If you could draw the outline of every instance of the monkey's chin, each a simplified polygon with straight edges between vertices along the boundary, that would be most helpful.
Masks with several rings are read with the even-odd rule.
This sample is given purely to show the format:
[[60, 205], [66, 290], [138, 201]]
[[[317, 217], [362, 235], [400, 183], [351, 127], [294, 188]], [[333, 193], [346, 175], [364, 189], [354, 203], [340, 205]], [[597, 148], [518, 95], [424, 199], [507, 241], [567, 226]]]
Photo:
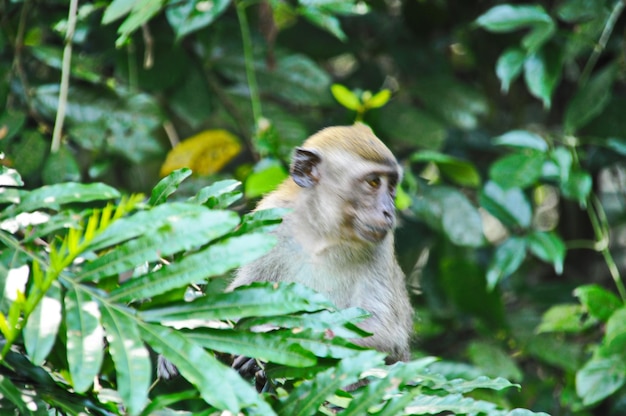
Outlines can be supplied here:
[[387, 235], [390, 229], [386, 228], [369, 226], [364, 226], [360, 227], [356, 230], [359, 238], [366, 242], [373, 243], [378, 243], [382, 241]]

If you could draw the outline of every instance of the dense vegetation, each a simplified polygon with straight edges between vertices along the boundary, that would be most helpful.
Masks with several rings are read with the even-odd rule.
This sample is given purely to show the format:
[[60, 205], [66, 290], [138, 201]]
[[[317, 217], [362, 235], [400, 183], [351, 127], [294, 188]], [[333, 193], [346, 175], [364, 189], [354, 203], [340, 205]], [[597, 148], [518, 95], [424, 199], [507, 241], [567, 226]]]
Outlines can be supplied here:
[[[3, 0], [0, 4], [0, 205], [0, 408], [16, 414], [210, 414], [224, 410], [254, 414], [489, 414], [618, 415], [626, 413], [626, 290], [621, 278], [625, 265], [626, 47], [623, 0], [497, 1], [435, 0], [369, 1], [313, 0], [148, 0], [78, 1]], [[324, 126], [366, 121], [401, 160], [406, 174], [397, 201], [401, 221], [396, 234], [398, 256], [406, 273], [416, 311], [413, 361], [385, 367], [382, 354], [356, 347], [346, 340], [365, 335], [354, 325], [366, 315], [359, 309], [337, 310], [319, 295], [295, 285], [256, 285], [223, 294], [230, 270], [265, 253], [274, 243], [269, 231], [280, 221], [281, 211], [247, 213], [257, 199], [285, 177], [291, 148]], [[245, 379], [224, 363], [239, 354], [259, 359], [267, 378]], [[181, 376], [173, 381], [156, 380], [156, 354], [162, 354], [179, 367]], [[340, 388], [369, 376], [370, 384], [348, 393]], [[253, 328], [268, 322], [279, 329], [257, 333]], [[211, 327], [192, 327], [200, 319]]]

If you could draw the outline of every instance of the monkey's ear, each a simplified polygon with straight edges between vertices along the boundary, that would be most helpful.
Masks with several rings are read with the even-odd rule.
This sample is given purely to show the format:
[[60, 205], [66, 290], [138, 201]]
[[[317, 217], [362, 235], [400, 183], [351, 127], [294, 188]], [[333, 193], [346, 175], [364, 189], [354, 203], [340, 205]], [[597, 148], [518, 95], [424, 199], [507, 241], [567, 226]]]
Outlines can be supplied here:
[[321, 161], [321, 158], [317, 152], [309, 149], [305, 149], [301, 147], [297, 147], [294, 151], [292, 158], [292, 163], [290, 169], [290, 174], [295, 183], [301, 187], [306, 188], [315, 186], [319, 182], [320, 177], [318, 165]]

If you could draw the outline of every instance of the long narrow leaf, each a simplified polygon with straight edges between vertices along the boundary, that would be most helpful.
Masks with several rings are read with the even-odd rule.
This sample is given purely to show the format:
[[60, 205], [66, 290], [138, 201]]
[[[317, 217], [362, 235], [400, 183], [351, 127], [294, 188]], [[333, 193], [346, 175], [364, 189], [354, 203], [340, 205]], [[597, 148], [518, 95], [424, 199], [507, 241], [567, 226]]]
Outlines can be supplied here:
[[21, 415], [33, 415], [33, 412], [29, 408], [24, 401], [24, 397], [21, 391], [13, 384], [9, 378], [4, 376], [5, 375], [0, 374], [0, 399], [8, 399], [19, 411]]
[[296, 367], [305, 367], [315, 365], [317, 361], [314, 355], [298, 344], [290, 341], [286, 335], [291, 331], [276, 331], [255, 333], [251, 332], [241, 332], [230, 330], [220, 330], [205, 328], [184, 333], [188, 339], [206, 348], [226, 353], [256, 358], [266, 362], [271, 362]]
[[183, 203], [167, 203], [145, 211], [140, 211], [131, 216], [119, 219], [112, 224], [92, 241], [89, 247], [92, 250], [99, 250], [142, 235], [157, 228], [161, 227], [169, 221], [171, 217], [186, 215], [196, 212], [200, 212], [202, 208], [195, 204]]
[[25, 326], [23, 334], [25, 347], [31, 362], [37, 365], [41, 365], [49, 354], [55, 342], [62, 316], [61, 313], [61, 290], [57, 281], [51, 285], [46, 294], [41, 300], [30, 316]]
[[238, 288], [234, 292], [225, 293], [209, 294], [192, 301], [158, 309], [154, 309], [141, 312], [141, 317], [145, 320], [151, 322], [167, 322], [187, 320], [232, 320], [246, 317], [273, 316], [303, 311], [310, 312], [333, 307], [324, 296], [302, 285], [295, 284], [259, 283], [254, 283], [250, 285]]
[[138, 414], [145, 406], [148, 398], [148, 391], [150, 384], [152, 367], [148, 351], [144, 346], [137, 328], [137, 322], [129, 313], [117, 308], [102, 303], [100, 310], [102, 314], [102, 322], [106, 331], [106, 336], [109, 343], [109, 351], [115, 364], [118, 391], [130, 415]]
[[156, 325], [144, 324], [139, 327], [143, 339], [156, 351], [176, 365], [181, 375], [196, 387], [206, 402], [220, 409], [224, 409], [236, 414], [243, 409], [252, 406], [267, 416], [275, 414], [271, 408], [251, 386], [247, 383], [232, 369], [221, 363], [197, 344], [189, 340], [180, 333], [168, 328]]
[[97, 304], [88, 293], [75, 287], [69, 287], [65, 297], [65, 316], [67, 328], [67, 359], [74, 389], [79, 393], [86, 391], [90, 386], [100, 369], [103, 357], [104, 344], [103, 340], [104, 332], [100, 322], [100, 312]]
[[239, 237], [235, 237], [213, 245], [202, 251], [186, 257], [180, 261], [139, 278], [133, 279], [124, 284], [118, 289], [111, 293], [111, 298], [123, 301], [146, 298], [158, 295], [173, 289], [193, 283], [201, 282], [210, 277], [217, 276], [253, 260], [267, 253], [275, 242], [275, 236], [260, 234], [249, 234]]
[[309, 381], [305, 381], [293, 390], [290, 395], [282, 399], [278, 409], [279, 415], [298, 416], [312, 415], [325, 400], [338, 389], [345, 386], [356, 382], [362, 372], [369, 369], [382, 364], [384, 355], [372, 350], [367, 350], [344, 359], [336, 366], [316, 375], [314, 379]]
[[234, 229], [239, 224], [239, 218], [236, 213], [228, 211], [212, 211], [198, 205], [198, 210], [189, 210], [181, 213], [168, 216], [164, 224], [139, 238], [129, 241], [86, 265], [83, 273], [78, 279], [97, 279], [130, 270], [143, 263], [156, 261], [162, 256], [168, 256], [184, 250], [188, 250], [202, 246], [208, 242], [221, 236]]
[[88, 202], [100, 200], [108, 200], [117, 198], [121, 195], [117, 190], [107, 185], [100, 183], [84, 184], [68, 182], [40, 187], [24, 195], [21, 202], [11, 213], [24, 212], [30, 212], [42, 208], [58, 208], [64, 204], [79, 202]]

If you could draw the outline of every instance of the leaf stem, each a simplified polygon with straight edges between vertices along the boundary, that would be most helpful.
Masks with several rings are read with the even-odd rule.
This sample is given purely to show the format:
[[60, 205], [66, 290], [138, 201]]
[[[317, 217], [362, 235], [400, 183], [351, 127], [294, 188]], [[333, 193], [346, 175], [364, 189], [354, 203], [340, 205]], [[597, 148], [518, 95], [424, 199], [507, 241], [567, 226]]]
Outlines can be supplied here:
[[254, 66], [254, 57], [249, 25], [246, 13], [247, 2], [243, 1], [236, 1], [235, 3], [242, 39], [247, 80], [249, 89], [255, 129], [262, 116], [261, 100], [260, 99]]
[[620, 273], [611, 253], [609, 247], [610, 236], [609, 236], [608, 221], [600, 202], [596, 196], [592, 194], [589, 198], [587, 206], [587, 210], [596, 238], [598, 241], [596, 250], [601, 253], [608, 268], [611, 276], [617, 288], [619, 294], [623, 302], [626, 303], [626, 289], [621, 279]]
[[74, 34], [76, 23], [78, 0], [71, 0], [68, 16], [68, 21], [63, 55], [61, 79], [57, 111], [53, 133], [51, 148], [51, 153], [55, 153], [60, 149], [62, 131], [65, 117], [69, 84], [71, 59], [72, 55], [72, 41]]

